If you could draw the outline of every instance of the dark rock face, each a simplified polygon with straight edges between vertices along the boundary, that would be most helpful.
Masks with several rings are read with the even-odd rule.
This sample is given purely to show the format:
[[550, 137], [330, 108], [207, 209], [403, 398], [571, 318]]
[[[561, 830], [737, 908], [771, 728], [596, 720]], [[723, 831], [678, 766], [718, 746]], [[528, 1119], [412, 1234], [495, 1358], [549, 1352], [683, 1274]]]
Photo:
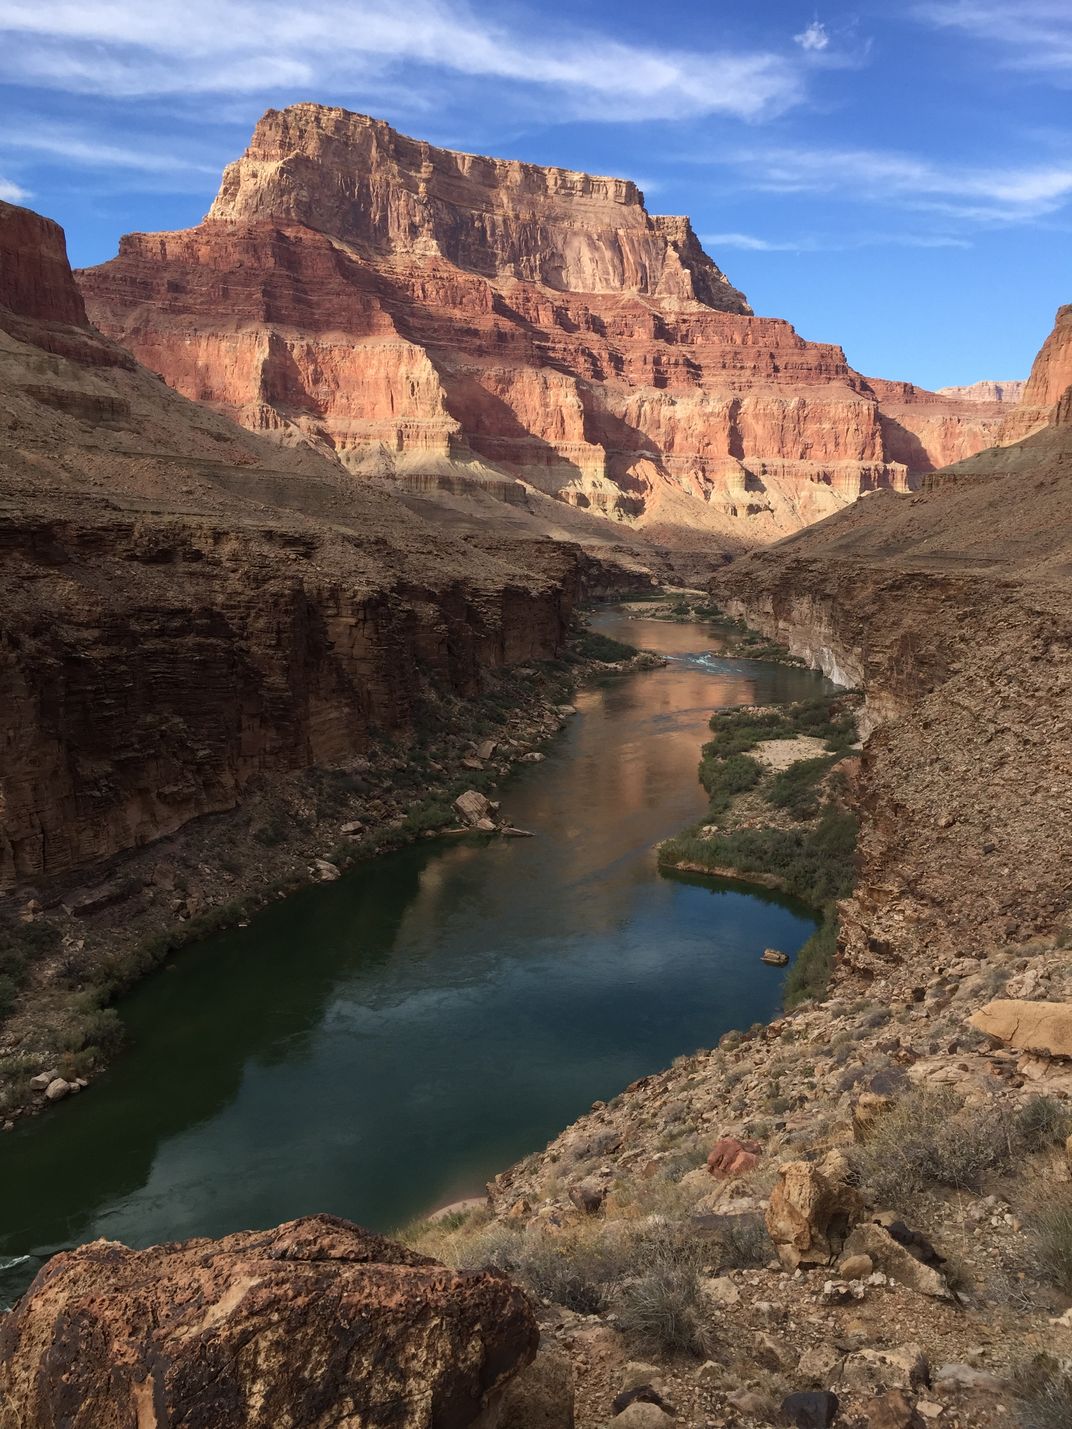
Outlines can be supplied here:
[[612, 588], [622, 574], [566, 545], [449, 537], [384, 492], [354, 481], [336, 463], [308, 450], [288, 452], [179, 396], [88, 324], [66, 260], [61, 229], [30, 211], [0, 203], [0, 719], [0, 892], [69, 874], [175, 831], [192, 818], [233, 808], [251, 779], [362, 755], [372, 728], [396, 734], [411, 728], [427, 697], [471, 696], [494, 667], [558, 655], [573, 601], [582, 592]]
[[499, 1275], [457, 1272], [336, 1218], [318, 1215], [269, 1230], [161, 1246], [138, 1252], [104, 1240], [52, 1258], [0, 1331], [0, 1425], [31, 1429], [150, 1429], [181, 1424], [192, 1429], [329, 1429], [463, 1429], [536, 1354], [540, 1334], [524, 1294]]

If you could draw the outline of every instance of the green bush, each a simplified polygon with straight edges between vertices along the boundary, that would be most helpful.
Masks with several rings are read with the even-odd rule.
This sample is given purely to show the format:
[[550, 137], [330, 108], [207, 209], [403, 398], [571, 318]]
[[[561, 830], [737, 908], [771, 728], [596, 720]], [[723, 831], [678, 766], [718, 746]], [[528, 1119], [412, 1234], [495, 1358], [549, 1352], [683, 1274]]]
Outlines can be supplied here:
[[583, 658], [594, 660], [601, 663], [614, 663], [633, 658], [638, 652], [639, 648], [593, 631], [582, 631], [572, 642], [574, 650]]
[[749, 828], [723, 833], [707, 839], [686, 835], [663, 842], [658, 853], [661, 864], [688, 862], [711, 868], [731, 868], [744, 873], [774, 874], [789, 893], [818, 909], [851, 893], [855, 872], [854, 856], [858, 824], [853, 815], [828, 805], [815, 829], [803, 831], [789, 831], [771, 828]]
[[839, 924], [835, 905], [830, 904], [825, 911], [823, 921], [801, 948], [788, 972], [784, 988], [784, 1005], [789, 1009], [809, 999], [820, 999], [825, 995], [834, 966]]
[[734, 754], [724, 758], [715, 757], [713, 744], [705, 747], [700, 766], [700, 780], [710, 799], [710, 815], [717, 816], [726, 812], [734, 795], [753, 789], [762, 776], [762, 768], [756, 760], [744, 754]]
[[794, 818], [802, 821], [813, 819], [820, 810], [820, 782], [842, 756], [835, 754], [805, 760], [801, 760], [776, 774], [765, 792], [766, 801], [776, 807], [785, 809]]

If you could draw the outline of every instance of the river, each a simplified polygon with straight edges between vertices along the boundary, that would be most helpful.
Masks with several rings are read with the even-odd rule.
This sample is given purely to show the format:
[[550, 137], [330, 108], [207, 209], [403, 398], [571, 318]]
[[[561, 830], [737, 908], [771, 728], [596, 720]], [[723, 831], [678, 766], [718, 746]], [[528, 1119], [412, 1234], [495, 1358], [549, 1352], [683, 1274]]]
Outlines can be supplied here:
[[830, 686], [800, 668], [720, 657], [720, 638], [705, 627], [627, 618], [612, 609], [595, 618], [596, 629], [669, 656], [665, 669], [605, 679], [578, 692], [578, 713], [539, 764], [521, 767], [499, 789], [505, 815], [536, 838], [426, 842], [365, 864], [335, 883], [311, 888], [260, 913], [251, 924], [184, 951], [123, 1002], [130, 1046], [88, 1090], [0, 1140], [0, 1303], [18, 1293], [47, 1254], [101, 1235], [135, 1245], [273, 1224], [308, 1212], [330, 1211], [386, 1231], [439, 1204], [479, 1192], [489, 1176], [542, 1145], [598, 1099], [739, 1027], [775, 1014], [784, 974], [758, 961], [768, 944], [795, 954], [815, 925], [800, 905], [734, 883], [659, 874], [652, 846], [704, 813], [695, 768], [715, 707], [806, 697]]

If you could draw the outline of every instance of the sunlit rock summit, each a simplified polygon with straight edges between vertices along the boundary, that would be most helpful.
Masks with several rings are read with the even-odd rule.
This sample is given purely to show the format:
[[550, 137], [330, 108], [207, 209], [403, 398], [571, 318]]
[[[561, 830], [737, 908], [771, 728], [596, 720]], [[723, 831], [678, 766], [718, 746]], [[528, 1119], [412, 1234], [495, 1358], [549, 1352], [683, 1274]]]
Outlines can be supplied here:
[[806, 342], [783, 320], [759, 317], [703, 250], [687, 218], [649, 215], [638, 187], [629, 181], [458, 153], [401, 136], [380, 120], [308, 103], [264, 114], [243, 157], [226, 169], [217, 199], [199, 227], [175, 233], [127, 235], [116, 259], [78, 275], [92, 319], [178, 390], [285, 444], [314, 446], [357, 475], [396, 481], [433, 500], [497, 496], [516, 506], [532, 490], [630, 526], [667, 545], [739, 548], [773, 540], [837, 509], [868, 489], [911, 486], [915, 475], [993, 443], [1007, 409], [1000, 404], [935, 396], [905, 383], [871, 383], [850, 368], [839, 346]]

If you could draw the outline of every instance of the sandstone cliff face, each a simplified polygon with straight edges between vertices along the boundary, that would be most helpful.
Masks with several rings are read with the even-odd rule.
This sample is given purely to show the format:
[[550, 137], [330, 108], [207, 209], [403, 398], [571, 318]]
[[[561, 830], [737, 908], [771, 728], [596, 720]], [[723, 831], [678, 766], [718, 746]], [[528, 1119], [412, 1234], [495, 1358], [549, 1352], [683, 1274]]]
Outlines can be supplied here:
[[[289, 454], [177, 395], [85, 323], [65, 265], [60, 230], [26, 211], [0, 206], [0, 270], [5, 306], [0, 307], [0, 587], [5, 615], [0, 641], [0, 891], [65, 874], [175, 830], [192, 817], [233, 807], [251, 779], [360, 754], [373, 731], [406, 733], [430, 696], [477, 692], [484, 672], [501, 664], [551, 657], [559, 650], [572, 602], [584, 585], [615, 580], [571, 547], [455, 540], [424, 523], [387, 494], [358, 485], [307, 447]], [[31, 257], [35, 232], [44, 251], [35, 268]]]
[[630, 182], [455, 153], [402, 137], [381, 122], [307, 103], [264, 115], [245, 156], [227, 169], [219, 195], [201, 226], [181, 233], [128, 235], [114, 261], [78, 275], [94, 321], [182, 392], [289, 446], [312, 446], [359, 475], [411, 482], [424, 492], [476, 489], [501, 497], [504, 478], [677, 547], [716, 537], [723, 549], [753, 544], [792, 532], [877, 487], [905, 488], [921, 472], [990, 443], [993, 415], [976, 404], [899, 391], [890, 410], [835, 346], [804, 342], [785, 321], [758, 318], [702, 250], [686, 219], [651, 217]]
[[1072, 383], [1072, 303], [1058, 308], [1053, 329], [1037, 355], [1018, 406], [1008, 414], [998, 438], [999, 444], [1010, 445], [1054, 422], [1057, 406]]
[[959, 386], [947, 386], [935, 390], [937, 395], [987, 402], [999, 402], [1013, 404], [1019, 403], [1022, 399], [1026, 382], [1022, 380], [1002, 381], [982, 380], [971, 384]]
[[104, 1240], [52, 1258], [0, 1331], [0, 1423], [34, 1429], [118, 1429], [185, 1424], [224, 1429], [276, 1429], [285, 1424], [311, 1429], [357, 1425], [367, 1429], [465, 1429], [535, 1356], [540, 1335], [526, 1296], [499, 1274], [453, 1272], [429, 1259], [332, 1217], [318, 1215], [263, 1232], [241, 1232], [218, 1241], [198, 1240], [136, 1252]]

